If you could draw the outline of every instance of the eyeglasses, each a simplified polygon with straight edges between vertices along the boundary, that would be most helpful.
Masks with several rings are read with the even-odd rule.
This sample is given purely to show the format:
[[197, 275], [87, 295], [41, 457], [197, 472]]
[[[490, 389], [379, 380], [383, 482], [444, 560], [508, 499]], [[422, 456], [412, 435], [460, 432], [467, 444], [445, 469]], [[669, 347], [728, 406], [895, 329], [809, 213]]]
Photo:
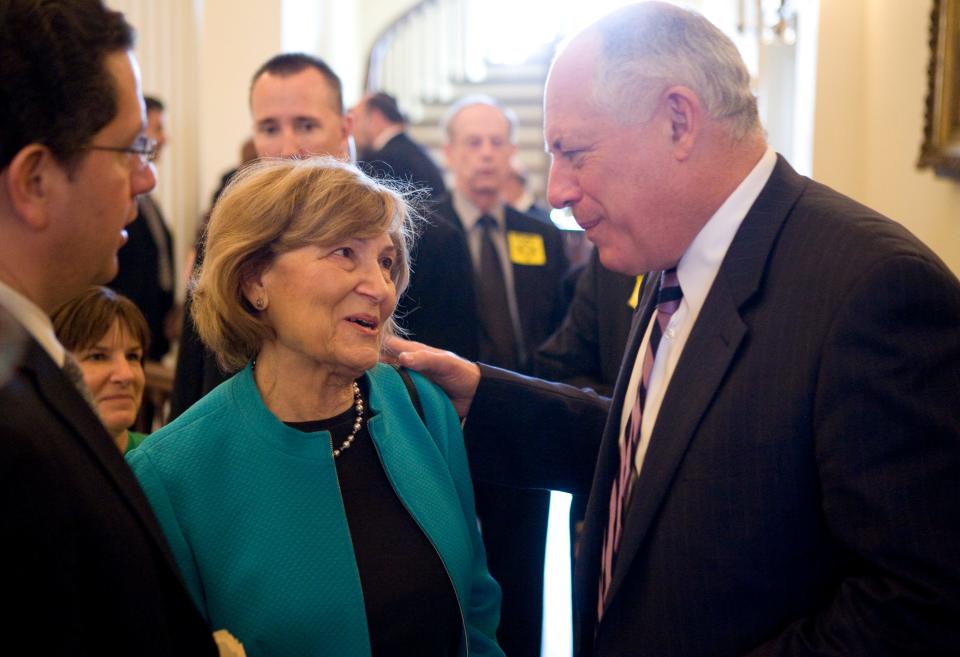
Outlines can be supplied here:
[[130, 147], [118, 147], [91, 145], [84, 147], [88, 150], [97, 150], [126, 153], [130, 155], [138, 155], [141, 164], [145, 165], [154, 161], [158, 154], [158, 143], [154, 140], [149, 138], [144, 135], [139, 135]]

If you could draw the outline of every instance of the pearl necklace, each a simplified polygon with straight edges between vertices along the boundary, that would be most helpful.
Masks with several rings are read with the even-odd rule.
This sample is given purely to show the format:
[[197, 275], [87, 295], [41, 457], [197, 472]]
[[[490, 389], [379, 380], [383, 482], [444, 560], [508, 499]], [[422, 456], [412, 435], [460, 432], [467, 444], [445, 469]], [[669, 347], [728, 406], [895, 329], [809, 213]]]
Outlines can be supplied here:
[[[341, 453], [350, 447], [359, 431], [362, 426], [364, 405], [360, 389], [358, 383], [354, 380], [352, 387], [356, 417], [351, 432], [338, 449], [332, 447], [332, 435], [331, 438], [331, 447], [334, 458], [339, 457]], [[256, 364], [256, 359], [252, 359], [251, 370], [255, 370]]]
[[339, 457], [341, 453], [350, 447], [362, 426], [364, 406], [359, 386], [355, 380], [352, 385], [354, 400], [354, 407], [356, 412], [356, 416], [351, 433], [346, 438], [339, 448], [333, 448], [333, 454], [334, 458]]

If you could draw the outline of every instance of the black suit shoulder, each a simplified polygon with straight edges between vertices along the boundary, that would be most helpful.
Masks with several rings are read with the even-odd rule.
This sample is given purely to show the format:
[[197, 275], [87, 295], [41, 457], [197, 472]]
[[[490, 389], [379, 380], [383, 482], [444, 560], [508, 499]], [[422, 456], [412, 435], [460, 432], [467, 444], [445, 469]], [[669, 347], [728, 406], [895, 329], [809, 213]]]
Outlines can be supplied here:
[[405, 133], [399, 133], [389, 140], [382, 149], [372, 154], [363, 164], [366, 171], [376, 177], [390, 179], [412, 184], [417, 187], [428, 189], [428, 198], [437, 199], [444, 195], [446, 190], [440, 170], [426, 151]]
[[574, 294], [561, 325], [539, 348], [535, 361], [535, 374], [544, 379], [562, 381], [581, 387], [592, 387], [602, 394], [610, 395], [617, 377], [630, 329], [634, 309], [629, 305], [637, 283], [636, 278], [608, 270], [600, 262], [598, 253], [595, 249], [578, 277]]
[[4, 594], [16, 602], [6, 613], [3, 643], [12, 654], [127, 656], [217, 655], [208, 630], [186, 592], [150, 508], [133, 475], [91, 410], [38, 344], [31, 342], [20, 368], [0, 391], [0, 557], [9, 567], [4, 578]]
[[514, 285], [528, 353], [527, 372], [532, 368], [533, 355], [540, 344], [548, 338], [561, 322], [566, 312], [566, 297], [563, 293], [563, 280], [569, 268], [561, 232], [554, 224], [545, 222], [507, 207], [505, 213], [508, 241], [513, 237], [517, 238], [522, 244], [526, 242], [524, 235], [538, 235], [542, 241], [544, 253], [544, 262], [535, 264], [526, 264], [523, 258], [518, 256], [513, 262]]
[[411, 253], [411, 279], [407, 290], [400, 300], [396, 312], [398, 324], [409, 332], [409, 337], [436, 347], [449, 350], [471, 360], [478, 357], [479, 351], [472, 265], [465, 237], [462, 231], [451, 223], [437, 210], [423, 221]]

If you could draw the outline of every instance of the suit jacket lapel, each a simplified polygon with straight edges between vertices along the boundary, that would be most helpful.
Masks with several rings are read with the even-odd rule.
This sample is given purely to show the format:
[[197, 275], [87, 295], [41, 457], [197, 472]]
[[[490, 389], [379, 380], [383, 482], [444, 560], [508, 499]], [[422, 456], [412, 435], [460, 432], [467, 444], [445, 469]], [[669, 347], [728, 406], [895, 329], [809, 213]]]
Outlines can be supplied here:
[[[625, 521], [623, 534], [612, 578], [609, 599], [613, 599], [627, 575], [629, 568], [669, 490], [701, 420], [708, 409], [748, 330], [741, 317], [740, 308], [760, 288], [768, 259], [791, 208], [807, 183], [780, 157], [770, 178], [742, 223], [726, 255], [685, 346], [664, 397]], [[617, 387], [623, 382], [623, 370]]]
[[655, 307], [655, 292], [659, 286], [652, 284], [645, 285], [635, 313], [620, 366], [620, 374], [615, 385], [595, 471], [587, 508], [580, 555], [575, 564], [575, 589], [580, 599], [577, 632], [581, 642], [592, 637], [594, 623], [597, 617], [596, 609], [602, 540], [607, 524], [610, 490], [619, 466], [619, 445], [620, 421], [625, 401], [626, 390], [640, 344]]
[[148, 503], [135, 478], [94, 412], [71, 382], [38, 343], [31, 339], [26, 356], [21, 367], [33, 380], [38, 394], [54, 415], [58, 416], [80, 445], [102, 469], [106, 478], [111, 482], [153, 539], [177, 576], [179, 572]]
[[[514, 292], [517, 303], [517, 307], [522, 335], [525, 341], [531, 333], [532, 320], [530, 316], [531, 308], [529, 304], [521, 303], [521, 300], [530, 299], [535, 295], [544, 294], [542, 286], [536, 285], [533, 268], [527, 267], [517, 267], [509, 258], [509, 244], [507, 250], [508, 265], [512, 272]], [[504, 210], [505, 235], [509, 231], [529, 232], [521, 224], [521, 215], [509, 206], [505, 205]], [[535, 350], [538, 345], [525, 344], [524, 348], [532, 359], [531, 351]], [[549, 258], [553, 254], [547, 254]]]

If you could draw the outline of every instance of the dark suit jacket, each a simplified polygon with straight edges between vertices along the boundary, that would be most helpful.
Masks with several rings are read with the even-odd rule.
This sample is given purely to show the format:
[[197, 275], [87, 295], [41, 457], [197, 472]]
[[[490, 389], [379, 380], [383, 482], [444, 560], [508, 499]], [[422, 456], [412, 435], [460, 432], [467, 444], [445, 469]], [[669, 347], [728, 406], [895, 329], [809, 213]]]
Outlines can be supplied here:
[[365, 172], [375, 177], [402, 181], [427, 190], [429, 199], [437, 199], [444, 195], [445, 187], [442, 174], [428, 153], [405, 133], [401, 132], [389, 140], [382, 149], [369, 154], [361, 164]]
[[942, 262], [899, 225], [821, 185], [798, 175], [781, 159], [733, 241], [672, 376], [628, 510], [607, 608], [598, 628], [596, 621], [597, 579], [611, 483], [618, 464], [617, 434], [629, 371], [653, 309], [652, 284], [638, 314], [611, 404], [566, 386], [528, 380], [487, 367], [466, 423], [473, 475], [508, 484], [585, 490], [595, 463], [581, 556], [577, 564], [577, 648], [579, 655], [730, 657], [737, 655], [956, 655], [960, 641], [960, 346], [960, 284]]
[[0, 390], [0, 559], [4, 565], [3, 593], [8, 603], [3, 622], [3, 653], [54, 656], [215, 656], [217, 652], [207, 627], [188, 595], [163, 536], [142, 491], [100, 422], [67, 378], [38, 344], [30, 339], [20, 367]]
[[[448, 306], [459, 297], [474, 299], [474, 276], [463, 226], [453, 207], [452, 199], [448, 197], [436, 204], [433, 223], [453, 227], [460, 236], [456, 249], [443, 250], [434, 246], [440, 242], [426, 230], [422, 238], [423, 252], [414, 264], [416, 268], [409, 295], [425, 313], [419, 316], [417, 311], [411, 311], [405, 321], [415, 339], [444, 348], [453, 341], [463, 343], [462, 350], [450, 349], [469, 359], [475, 359], [479, 352], [480, 324], [475, 303], [454, 315]], [[547, 261], [542, 267], [513, 264], [512, 271], [520, 321], [528, 358], [539, 344], [545, 340], [559, 323], [565, 310], [561, 293], [560, 282], [568, 266], [559, 230], [538, 220], [505, 207], [506, 230], [538, 234], [543, 238]], [[442, 319], [433, 320], [426, 317], [431, 311], [440, 315]], [[454, 242], [448, 234], [445, 242]]]
[[561, 381], [580, 387], [589, 387], [604, 395], [611, 395], [618, 373], [634, 312], [628, 302], [636, 286], [636, 278], [615, 272], [603, 267], [599, 260], [598, 252], [594, 250], [588, 262], [578, 276], [574, 295], [561, 325], [540, 347], [535, 355], [534, 374], [548, 380]]
[[[118, 251], [118, 275], [109, 283], [109, 287], [129, 297], [143, 313], [151, 332], [151, 346], [147, 357], [158, 361], [170, 348], [165, 333], [165, 319], [174, 302], [173, 290], [165, 290], [161, 288], [158, 271], [160, 257], [167, 258], [171, 268], [171, 274], [175, 277], [172, 236], [162, 219], [159, 208], [151, 197], [143, 196], [138, 199], [138, 216], [127, 228], [128, 242]], [[161, 227], [166, 236], [166, 247], [162, 250], [155, 240], [144, 215], [143, 204], [152, 204], [161, 219]]]

